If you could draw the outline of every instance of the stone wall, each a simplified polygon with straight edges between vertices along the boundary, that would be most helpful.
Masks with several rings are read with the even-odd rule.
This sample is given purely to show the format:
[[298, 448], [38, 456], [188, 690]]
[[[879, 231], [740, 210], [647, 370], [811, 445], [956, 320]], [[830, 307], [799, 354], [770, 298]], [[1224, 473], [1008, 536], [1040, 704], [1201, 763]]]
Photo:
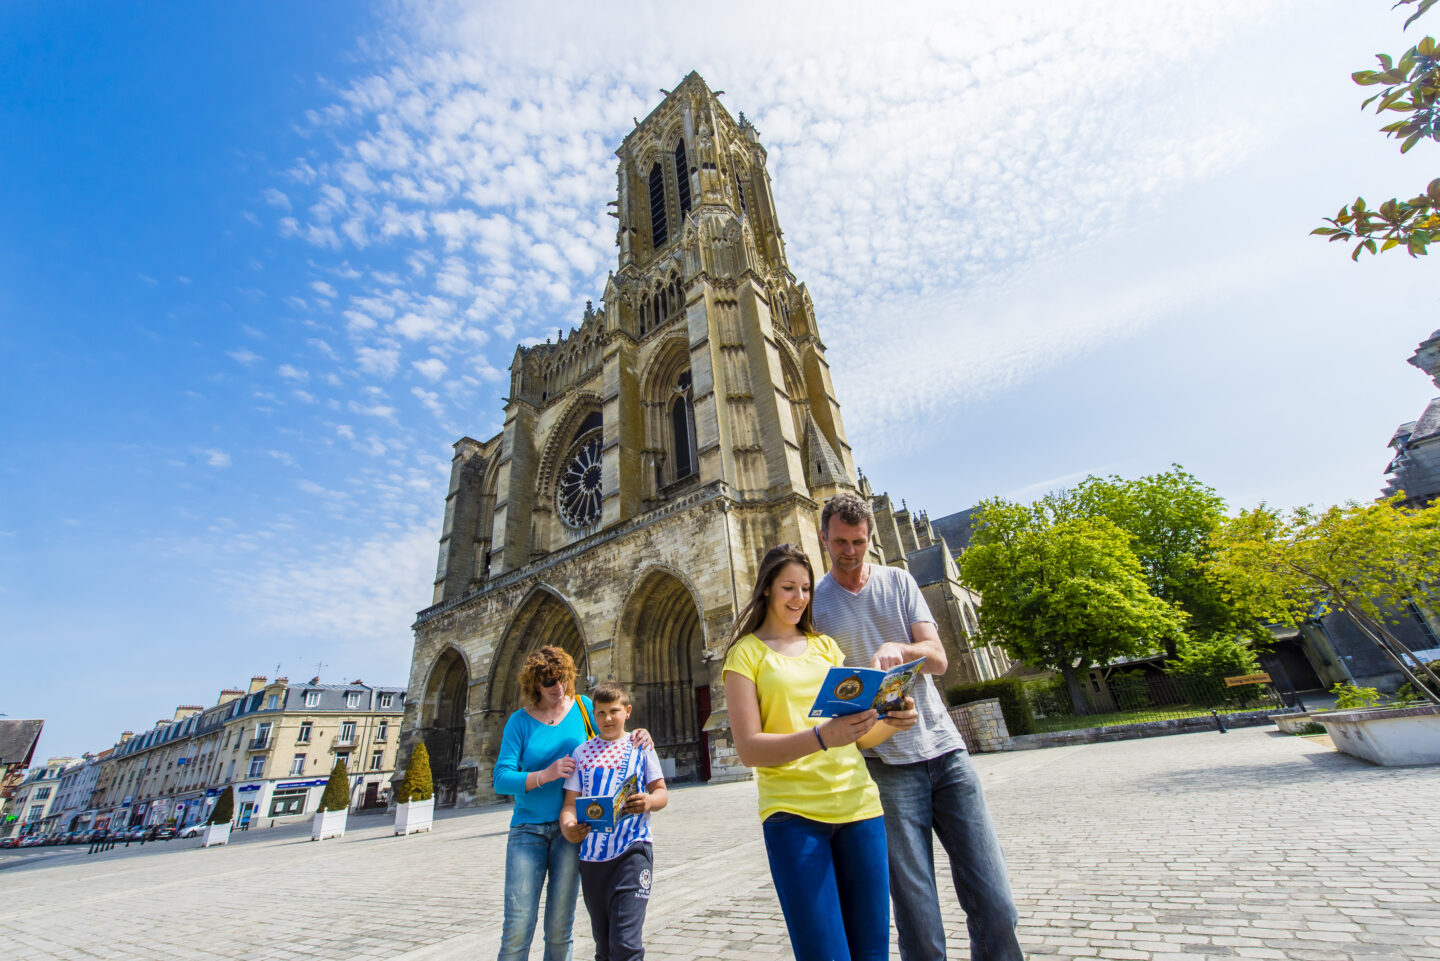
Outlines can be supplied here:
[[965, 740], [967, 748], [972, 754], [1012, 750], [1012, 741], [1005, 722], [998, 697], [950, 707], [949, 712]]

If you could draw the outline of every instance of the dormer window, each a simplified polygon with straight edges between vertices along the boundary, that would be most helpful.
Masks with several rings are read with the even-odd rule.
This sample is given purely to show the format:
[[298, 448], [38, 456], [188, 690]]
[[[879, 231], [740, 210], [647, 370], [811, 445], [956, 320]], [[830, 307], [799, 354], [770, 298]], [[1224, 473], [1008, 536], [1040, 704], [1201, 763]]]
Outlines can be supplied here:
[[360, 704], [360, 700], [361, 696], [359, 692], [346, 692], [346, 704], [347, 708], [358, 708]]
[[315, 707], [319, 705], [320, 699], [320, 691], [306, 691], [304, 697], [304, 703], [306, 707]]

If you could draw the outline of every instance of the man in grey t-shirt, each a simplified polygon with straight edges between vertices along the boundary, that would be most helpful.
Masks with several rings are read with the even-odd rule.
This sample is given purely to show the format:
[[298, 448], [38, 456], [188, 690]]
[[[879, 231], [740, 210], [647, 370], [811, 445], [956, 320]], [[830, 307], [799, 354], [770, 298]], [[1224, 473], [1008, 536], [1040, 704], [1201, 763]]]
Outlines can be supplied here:
[[890, 885], [902, 961], [935, 961], [946, 957], [945, 935], [933, 866], [932, 830], [948, 853], [957, 897], [966, 914], [972, 961], [1024, 961], [1015, 929], [1018, 921], [1003, 855], [966, 748], [930, 675], [943, 674], [949, 664], [933, 618], [916, 582], [906, 571], [866, 563], [873, 518], [868, 502], [846, 491], [826, 502], [819, 534], [833, 564], [813, 590], [814, 627], [835, 640], [849, 663], [885, 669], [926, 656], [924, 675], [913, 691], [920, 723], [866, 753], [867, 766], [881, 793], [889, 848]]

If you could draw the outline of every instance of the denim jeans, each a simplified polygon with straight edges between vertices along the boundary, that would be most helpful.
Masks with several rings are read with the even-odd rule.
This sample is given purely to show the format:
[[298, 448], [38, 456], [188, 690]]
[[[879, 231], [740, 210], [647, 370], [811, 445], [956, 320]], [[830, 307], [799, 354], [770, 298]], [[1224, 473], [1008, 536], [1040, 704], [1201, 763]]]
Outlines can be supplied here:
[[785, 812], [769, 816], [762, 825], [771, 874], [784, 916], [796, 961], [884, 961], [888, 958], [889, 922], [885, 824], [881, 817], [840, 824], [821, 823]]
[[940, 912], [934, 868], [932, 829], [949, 856], [956, 895], [966, 915], [972, 961], [1024, 961], [1016, 931], [1018, 916], [1012, 897], [1004, 857], [987, 810], [979, 779], [965, 750], [959, 750], [919, 763], [892, 765], [867, 757], [867, 766], [880, 791], [889, 842], [890, 879], [901, 961], [939, 961], [946, 957], [945, 931]]
[[544, 924], [544, 961], [570, 961], [572, 954], [572, 929], [578, 889], [578, 846], [566, 840], [560, 833], [558, 822], [510, 825], [506, 851], [503, 925], [498, 961], [524, 961], [528, 956], [536, 924], [542, 886], [548, 878]]

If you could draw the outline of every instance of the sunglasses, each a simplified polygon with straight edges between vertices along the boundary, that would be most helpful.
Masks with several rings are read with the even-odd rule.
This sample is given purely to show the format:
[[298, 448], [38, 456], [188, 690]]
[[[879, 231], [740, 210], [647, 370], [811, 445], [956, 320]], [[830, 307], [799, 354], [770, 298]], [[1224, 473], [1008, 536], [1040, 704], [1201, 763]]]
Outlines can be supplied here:
[[537, 681], [539, 687], [549, 687], [559, 683], [562, 679], [557, 676], [549, 675], [539, 677]]

